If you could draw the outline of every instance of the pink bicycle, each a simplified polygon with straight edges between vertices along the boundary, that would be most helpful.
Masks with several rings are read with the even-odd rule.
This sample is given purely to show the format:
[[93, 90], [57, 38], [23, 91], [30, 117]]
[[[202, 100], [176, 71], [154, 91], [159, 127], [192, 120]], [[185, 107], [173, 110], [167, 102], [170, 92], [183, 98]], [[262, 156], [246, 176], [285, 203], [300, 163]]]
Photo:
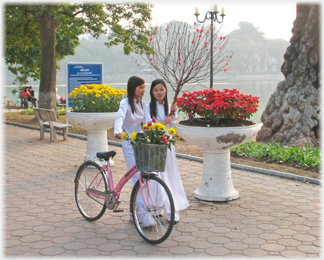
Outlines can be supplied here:
[[[168, 187], [154, 172], [142, 172], [139, 179], [133, 188], [130, 199], [130, 210], [133, 221], [137, 230], [142, 238], [149, 243], [154, 244], [159, 244], [166, 240], [170, 234], [173, 228], [175, 211], [173, 199], [170, 191]], [[107, 208], [116, 212], [123, 212], [123, 210], [118, 208], [121, 201], [119, 199], [121, 191], [127, 181], [138, 171], [135, 165], [124, 175], [114, 188], [111, 167], [109, 163], [109, 158], [113, 158], [117, 153], [114, 151], [97, 153], [97, 158], [106, 162], [102, 167], [98, 162], [91, 160], [86, 160], [80, 167], [77, 172], [75, 179], [75, 198], [78, 209], [84, 218], [90, 221], [98, 220], [104, 213]], [[163, 210], [165, 214], [162, 214]]]

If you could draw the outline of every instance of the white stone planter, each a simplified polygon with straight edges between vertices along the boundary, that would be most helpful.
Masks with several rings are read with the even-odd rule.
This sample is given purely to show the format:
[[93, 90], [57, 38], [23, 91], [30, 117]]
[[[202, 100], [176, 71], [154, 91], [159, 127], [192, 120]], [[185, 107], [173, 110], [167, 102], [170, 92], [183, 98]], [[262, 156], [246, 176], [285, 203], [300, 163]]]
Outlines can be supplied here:
[[234, 188], [231, 175], [230, 149], [249, 141], [254, 137], [260, 129], [262, 124], [260, 123], [254, 125], [241, 127], [204, 127], [188, 126], [177, 124], [177, 130], [180, 136], [189, 143], [196, 145], [199, 147], [204, 149], [203, 166], [202, 178], [201, 180], [200, 187], [196, 190], [194, 196], [198, 199], [209, 201], [227, 201], [237, 199], [239, 196], [239, 192]]
[[103, 152], [108, 151], [108, 147], [107, 130], [114, 126], [114, 123], [118, 112], [98, 113], [87, 113], [67, 112], [67, 117], [70, 123], [80, 127], [87, 130], [87, 146], [86, 155], [92, 157], [96, 157], [96, 152]]

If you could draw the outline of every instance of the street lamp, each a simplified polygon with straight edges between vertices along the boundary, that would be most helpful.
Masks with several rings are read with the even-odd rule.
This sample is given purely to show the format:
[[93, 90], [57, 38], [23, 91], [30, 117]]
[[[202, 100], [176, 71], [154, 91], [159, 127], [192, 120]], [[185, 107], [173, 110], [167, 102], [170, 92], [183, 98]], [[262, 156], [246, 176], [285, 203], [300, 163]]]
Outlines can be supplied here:
[[199, 13], [198, 7], [195, 7], [195, 14], [196, 18], [199, 23], [203, 23], [207, 20], [211, 20], [211, 52], [210, 71], [210, 87], [212, 90], [213, 86], [213, 22], [215, 22], [222, 23], [225, 15], [224, 10], [224, 8], [221, 9], [221, 14], [220, 12], [221, 19], [219, 22], [219, 15], [218, 17], [219, 11], [218, 12], [218, 7], [216, 4], [210, 6], [211, 11], [207, 11], [207, 12], [203, 21], [199, 21], [198, 19]]

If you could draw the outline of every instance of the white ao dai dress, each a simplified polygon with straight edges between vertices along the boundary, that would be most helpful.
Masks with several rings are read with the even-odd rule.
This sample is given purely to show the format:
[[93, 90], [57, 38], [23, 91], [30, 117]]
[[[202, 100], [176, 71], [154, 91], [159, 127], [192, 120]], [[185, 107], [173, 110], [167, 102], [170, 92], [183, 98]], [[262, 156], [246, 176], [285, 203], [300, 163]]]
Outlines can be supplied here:
[[[128, 98], [121, 100], [120, 105], [115, 122], [114, 129], [114, 134], [126, 132], [129, 137], [133, 132], [142, 133], [141, 123], [146, 124], [152, 120], [148, 112], [147, 107], [144, 101], [140, 101], [138, 104], [134, 99], [134, 104], [137, 112], [132, 113]], [[131, 169], [135, 164], [135, 160], [133, 148], [131, 141], [127, 140], [128, 141], [122, 141], [122, 147], [127, 167], [127, 170]], [[139, 206], [136, 210], [140, 222], [143, 227], [152, 225], [154, 222], [149, 214], [144, 210], [145, 206]], [[130, 179], [133, 188], [140, 176], [140, 170]], [[140, 195], [137, 199], [140, 205], [144, 205], [143, 199]]]
[[[171, 145], [171, 150], [167, 149], [166, 167], [164, 172], [159, 173], [159, 177], [166, 183], [170, 190], [174, 201], [176, 214], [175, 215], [175, 221], [179, 221], [179, 215], [178, 211], [182, 210], [188, 207], [189, 205], [182, 183], [179, 172], [176, 158], [175, 149], [174, 145]], [[157, 107], [157, 119], [156, 117], [157, 122], [163, 121], [165, 117], [164, 104], [159, 104], [158, 101], [156, 105]], [[166, 129], [175, 128], [178, 115], [175, 113], [171, 124], [165, 125]], [[168, 215], [169, 209], [165, 208], [166, 215]], [[171, 109], [171, 105], [169, 105], [169, 114]], [[148, 104], [148, 111], [151, 110]]]

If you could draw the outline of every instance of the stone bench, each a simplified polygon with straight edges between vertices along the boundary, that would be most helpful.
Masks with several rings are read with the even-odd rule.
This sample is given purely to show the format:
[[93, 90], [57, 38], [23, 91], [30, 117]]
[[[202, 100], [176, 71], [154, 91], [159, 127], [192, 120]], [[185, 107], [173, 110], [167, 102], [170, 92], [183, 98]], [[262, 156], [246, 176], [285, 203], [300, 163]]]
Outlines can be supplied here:
[[35, 114], [37, 119], [38, 119], [40, 126], [40, 140], [44, 139], [44, 133], [45, 127], [50, 129], [50, 141], [53, 142], [56, 136], [56, 130], [62, 130], [63, 132], [63, 140], [67, 140], [67, 130], [69, 127], [73, 127], [72, 125], [58, 122], [57, 123], [58, 119], [57, 113], [55, 107], [54, 109], [34, 108]]

